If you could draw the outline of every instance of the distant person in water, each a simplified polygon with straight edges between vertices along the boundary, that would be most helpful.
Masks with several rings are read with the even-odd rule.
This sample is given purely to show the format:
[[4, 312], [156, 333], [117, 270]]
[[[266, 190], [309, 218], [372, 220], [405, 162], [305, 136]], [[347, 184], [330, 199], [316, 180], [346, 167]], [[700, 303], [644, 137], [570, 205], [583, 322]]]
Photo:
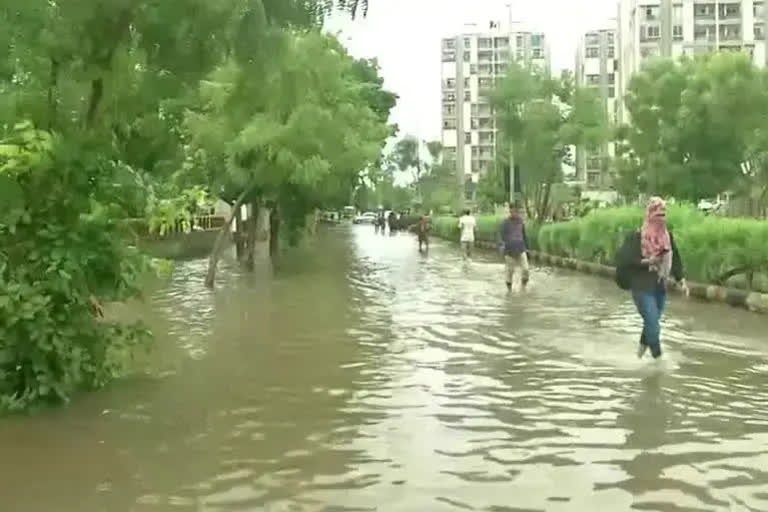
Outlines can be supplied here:
[[397, 231], [397, 214], [393, 211], [391, 211], [388, 217], [388, 222], [390, 234], [395, 234]]
[[458, 226], [460, 233], [460, 241], [464, 259], [469, 259], [471, 258], [475, 240], [477, 223], [475, 218], [469, 209], [463, 211], [463, 216], [459, 219]]
[[429, 235], [431, 231], [431, 221], [430, 217], [426, 214], [424, 214], [416, 226], [416, 230], [418, 238], [419, 248], [419, 252], [428, 252], [429, 248]]
[[666, 226], [666, 204], [661, 197], [653, 197], [649, 202], [642, 227], [627, 236], [617, 258], [617, 272], [625, 275], [626, 285], [631, 291], [634, 302], [643, 321], [643, 327], [638, 350], [638, 357], [642, 358], [649, 348], [654, 359], [660, 358], [662, 354], [660, 339], [660, 322], [665, 306], [668, 285], [675, 281], [685, 295], [689, 296], [689, 290], [685, 280], [682, 260], [673, 236]]
[[521, 286], [524, 291], [529, 281], [528, 242], [524, 222], [518, 211], [516, 205], [510, 203], [509, 212], [509, 216], [501, 223], [499, 231], [501, 250], [505, 259], [505, 280], [508, 291], [512, 289], [515, 274], [518, 270], [521, 271]]

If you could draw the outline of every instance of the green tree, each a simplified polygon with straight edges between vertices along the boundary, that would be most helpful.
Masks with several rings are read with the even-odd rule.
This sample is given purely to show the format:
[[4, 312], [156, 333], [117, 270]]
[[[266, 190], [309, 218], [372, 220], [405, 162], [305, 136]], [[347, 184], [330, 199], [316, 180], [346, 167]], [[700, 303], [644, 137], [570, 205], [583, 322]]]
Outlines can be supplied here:
[[541, 221], [552, 213], [553, 185], [562, 182], [562, 164], [573, 162], [569, 147], [573, 145], [582, 145], [596, 146], [607, 141], [609, 134], [606, 112], [597, 95], [592, 90], [575, 88], [569, 73], [558, 78], [512, 63], [506, 77], [498, 84], [491, 97], [492, 104], [497, 112], [501, 135], [498, 145], [503, 166], [509, 166], [510, 143], [513, 143], [515, 163], [520, 167], [523, 200], [530, 215]]
[[681, 199], [698, 200], [736, 188], [743, 182], [746, 168], [754, 168], [751, 164], [759, 160], [760, 135], [768, 115], [768, 84], [766, 72], [756, 68], [747, 54], [722, 52], [695, 59], [657, 59], [650, 62], [631, 81], [626, 101], [633, 123], [621, 130], [624, 161], [621, 167], [624, 192], [656, 193], [674, 196]]
[[[390, 129], [372, 109], [363, 93], [365, 89], [354, 73], [354, 59], [348, 56], [335, 38], [312, 32], [281, 32], [276, 57], [252, 66], [230, 62], [221, 67], [201, 86], [199, 107], [188, 115], [187, 126], [195, 144], [223, 165], [210, 184], [212, 189], [236, 186], [241, 192], [235, 203], [235, 210], [250, 193], [274, 202], [280, 219], [285, 222], [288, 242], [296, 243], [307, 213], [320, 205], [336, 202], [346, 204], [358, 182], [361, 171], [375, 161]], [[213, 254], [208, 284], [212, 285], [216, 258]]]

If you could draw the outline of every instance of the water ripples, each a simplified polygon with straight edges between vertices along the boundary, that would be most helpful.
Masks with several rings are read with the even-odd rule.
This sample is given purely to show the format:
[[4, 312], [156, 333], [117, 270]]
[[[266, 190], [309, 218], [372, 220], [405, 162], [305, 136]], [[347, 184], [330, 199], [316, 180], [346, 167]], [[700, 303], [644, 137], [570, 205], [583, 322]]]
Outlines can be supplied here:
[[[548, 269], [535, 269], [529, 292], [508, 294], [501, 279], [502, 267], [490, 254], [466, 265], [453, 247], [435, 242], [429, 256], [420, 256], [410, 236], [381, 236], [366, 227], [334, 231], [255, 280], [224, 265], [223, 283], [215, 293], [203, 288], [204, 261], [180, 265], [170, 283], [152, 297], [147, 315], [165, 354], [185, 363], [159, 381], [120, 384], [85, 399], [59, 414], [0, 422], [0, 448], [10, 510], [35, 512], [43, 510], [229, 511], [481, 511], [496, 512], [597, 510], [718, 511], [768, 509], [768, 355], [764, 318], [728, 308], [673, 300], [664, 323], [666, 367], [633, 358], [640, 325], [630, 301], [609, 281]], [[52, 452], [70, 464], [67, 471], [49, 461]]]

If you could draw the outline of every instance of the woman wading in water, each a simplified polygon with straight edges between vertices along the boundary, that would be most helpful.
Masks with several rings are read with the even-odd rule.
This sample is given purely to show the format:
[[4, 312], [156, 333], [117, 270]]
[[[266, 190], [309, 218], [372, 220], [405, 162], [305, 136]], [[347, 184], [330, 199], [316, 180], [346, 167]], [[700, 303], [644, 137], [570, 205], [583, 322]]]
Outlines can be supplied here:
[[666, 203], [659, 197], [653, 197], [648, 204], [644, 222], [640, 230], [632, 233], [627, 237], [618, 256], [617, 273], [617, 281], [620, 287], [631, 291], [637, 309], [643, 320], [643, 327], [638, 350], [638, 357], [642, 358], [649, 347], [655, 360], [662, 356], [660, 340], [660, 321], [665, 307], [668, 284], [676, 282], [685, 295], [690, 295], [684, 276], [683, 263], [672, 234], [666, 227]]

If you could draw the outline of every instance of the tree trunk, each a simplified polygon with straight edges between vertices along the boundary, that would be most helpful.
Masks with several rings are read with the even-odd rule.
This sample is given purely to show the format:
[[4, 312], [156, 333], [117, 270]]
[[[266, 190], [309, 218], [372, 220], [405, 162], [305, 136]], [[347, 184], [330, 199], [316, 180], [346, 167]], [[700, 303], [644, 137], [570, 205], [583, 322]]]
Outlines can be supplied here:
[[260, 201], [256, 200], [251, 203], [251, 214], [249, 217], [247, 225], [246, 253], [245, 262], [245, 266], [247, 269], [252, 271], [255, 267], [255, 254], [259, 217]]
[[246, 197], [254, 187], [254, 184], [246, 188], [236, 200], [229, 217], [219, 232], [209, 259], [209, 264], [205, 282], [206, 287], [213, 290], [215, 283], [216, 269], [222, 248], [229, 233], [233, 221], [237, 212], [239, 212], [241, 206]]
[[279, 254], [279, 231], [281, 222], [279, 208], [277, 205], [270, 211], [270, 238], [269, 247], [270, 255], [273, 259]]
[[91, 90], [85, 122], [87, 128], [91, 128], [93, 126], [99, 106], [103, 97], [104, 87], [104, 81], [102, 77], [94, 79], [91, 83]]
[[244, 228], [243, 224], [241, 208], [238, 208], [235, 218], [235, 232], [234, 237], [236, 253], [236, 259], [241, 262], [243, 261], [244, 257], [245, 249], [245, 245]]
[[48, 130], [53, 131], [56, 126], [58, 95], [58, 81], [60, 65], [58, 61], [55, 58], [51, 57], [50, 62], [51, 65], [50, 70], [48, 94]]

